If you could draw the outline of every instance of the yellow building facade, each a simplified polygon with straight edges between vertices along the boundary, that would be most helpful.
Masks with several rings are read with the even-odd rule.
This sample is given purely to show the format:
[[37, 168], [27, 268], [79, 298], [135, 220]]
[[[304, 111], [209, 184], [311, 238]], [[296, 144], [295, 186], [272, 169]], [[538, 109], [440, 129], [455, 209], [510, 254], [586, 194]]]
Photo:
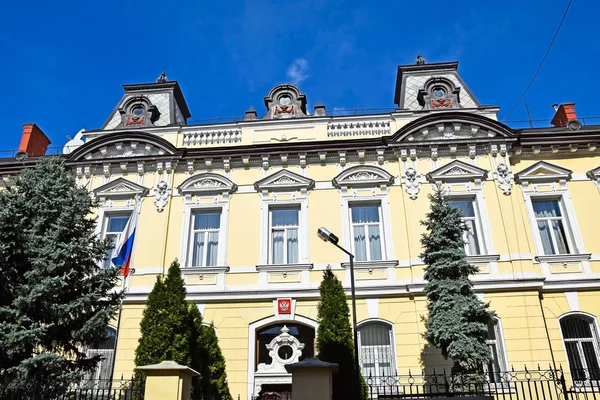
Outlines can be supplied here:
[[320, 103], [308, 111], [306, 97], [295, 85], [276, 85], [266, 97], [264, 117], [252, 109], [234, 122], [187, 124], [190, 114], [178, 84], [162, 77], [155, 83], [124, 86], [125, 94], [101, 129], [86, 131], [65, 146], [67, 162], [81, 184], [98, 200], [98, 234], [119, 239], [129, 218], [137, 213], [136, 236], [119, 329], [113, 376], [131, 376], [144, 304], [157, 276], [164, 275], [174, 258], [180, 261], [189, 301], [196, 303], [206, 322], [213, 321], [226, 362], [230, 393], [245, 400], [265, 391], [287, 391], [292, 380], [283, 365], [315, 354], [318, 290], [324, 269], [332, 269], [350, 293], [350, 275], [347, 255], [317, 237], [317, 229], [324, 226], [340, 238], [340, 245], [354, 253], [360, 357], [364, 376], [376, 376], [441, 369], [450, 365], [422, 339], [426, 309], [420, 239], [424, 229], [420, 223], [429, 209], [428, 195], [437, 187], [442, 188], [456, 207], [462, 208], [469, 231], [465, 233], [465, 253], [480, 270], [473, 278], [475, 291], [498, 315], [497, 323], [490, 327], [488, 344], [496, 360], [487, 369], [500, 372], [513, 366], [553, 366], [590, 371], [599, 369], [600, 261], [600, 158], [595, 148], [600, 139], [600, 126], [581, 126], [574, 115], [572, 103], [559, 106], [551, 128], [513, 129], [497, 120], [498, 107], [480, 105], [457, 72], [458, 63], [427, 64], [420, 60], [414, 65], [398, 66], [394, 111], [374, 114], [332, 115]]

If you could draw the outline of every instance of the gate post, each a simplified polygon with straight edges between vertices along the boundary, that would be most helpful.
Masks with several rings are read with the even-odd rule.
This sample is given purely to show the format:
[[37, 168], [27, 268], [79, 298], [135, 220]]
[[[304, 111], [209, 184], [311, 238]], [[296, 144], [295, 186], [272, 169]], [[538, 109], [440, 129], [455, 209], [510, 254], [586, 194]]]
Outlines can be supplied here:
[[297, 363], [287, 364], [285, 367], [288, 372], [292, 373], [292, 400], [331, 400], [333, 384], [332, 374], [338, 372], [338, 364], [325, 362], [315, 358], [310, 358]]
[[136, 369], [144, 372], [147, 376], [145, 385], [144, 400], [189, 400], [191, 391], [191, 378], [200, 375], [198, 372], [190, 368], [179, 364], [173, 361], [164, 361], [158, 364], [136, 367]]

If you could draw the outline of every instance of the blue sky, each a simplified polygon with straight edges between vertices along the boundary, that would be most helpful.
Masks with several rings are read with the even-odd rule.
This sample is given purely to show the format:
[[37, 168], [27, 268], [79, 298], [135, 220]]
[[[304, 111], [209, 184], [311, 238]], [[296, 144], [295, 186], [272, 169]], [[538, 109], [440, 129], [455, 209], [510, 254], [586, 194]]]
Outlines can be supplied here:
[[[241, 115], [251, 105], [263, 114], [263, 98], [275, 84], [296, 81], [312, 106], [321, 100], [328, 108], [392, 108], [397, 64], [411, 64], [419, 52], [430, 62], [459, 61], [459, 73], [481, 103], [501, 106], [501, 119], [518, 99], [539, 64], [569, 0], [439, 1], [353, 1], [331, 0], [309, 1], [268, 0], [188, 1], [108, 1], [84, 2], [69, 0], [56, 2], [34, 1], [5, 3], [0, 14], [0, 66], [4, 95], [0, 97], [0, 150], [18, 148], [23, 122], [36, 122], [58, 147], [81, 128], [99, 128], [122, 96], [121, 84], [153, 82], [163, 70], [171, 80], [179, 81], [192, 114], [192, 120]], [[551, 104], [574, 101], [579, 117], [600, 115], [591, 87], [600, 57], [600, 43], [597, 39], [597, 17], [600, 13], [600, 1], [574, 0], [565, 22], [542, 71], [526, 97], [534, 119], [550, 119], [553, 114]], [[527, 119], [523, 102], [509, 120]]]

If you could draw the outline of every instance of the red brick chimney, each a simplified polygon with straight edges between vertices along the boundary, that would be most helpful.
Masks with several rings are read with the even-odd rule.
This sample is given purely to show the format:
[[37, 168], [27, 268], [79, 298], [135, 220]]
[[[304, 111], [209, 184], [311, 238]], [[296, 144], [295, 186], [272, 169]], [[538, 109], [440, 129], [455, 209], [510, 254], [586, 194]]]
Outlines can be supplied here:
[[20, 153], [24, 152], [31, 157], [44, 156], [48, 146], [51, 142], [41, 129], [34, 123], [27, 123], [22, 126], [24, 127], [18, 152]]
[[566, 127], [568, 122], [577, 119], [575, 109], [574, 110], [575, 103], [564, 103], [559, 106], [555, 104], [553, 106], [556, 112], [551, 122], [555, 127]]

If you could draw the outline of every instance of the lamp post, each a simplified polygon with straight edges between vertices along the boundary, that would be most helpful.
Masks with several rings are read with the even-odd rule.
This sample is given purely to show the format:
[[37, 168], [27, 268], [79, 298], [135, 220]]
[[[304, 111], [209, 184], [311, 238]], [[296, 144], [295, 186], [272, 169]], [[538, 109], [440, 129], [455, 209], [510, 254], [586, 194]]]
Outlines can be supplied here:
[[357, 321], [356, 312], [355, 282], [354, 275], [354, 255], [339, 245], [339, 238], [322, 226], [317, 232], [318, 236], [324, 241], [332, 244], [349, 256], [350, 262], [351, 297], [352, 301], [353, 334], [354, 336], [354, 357], [356, 378], [357, 390], [356, 394], [357, 398], [360, 398], [360, 392], [361, 388], [360, 381], [360, 369], [358, 349]]

